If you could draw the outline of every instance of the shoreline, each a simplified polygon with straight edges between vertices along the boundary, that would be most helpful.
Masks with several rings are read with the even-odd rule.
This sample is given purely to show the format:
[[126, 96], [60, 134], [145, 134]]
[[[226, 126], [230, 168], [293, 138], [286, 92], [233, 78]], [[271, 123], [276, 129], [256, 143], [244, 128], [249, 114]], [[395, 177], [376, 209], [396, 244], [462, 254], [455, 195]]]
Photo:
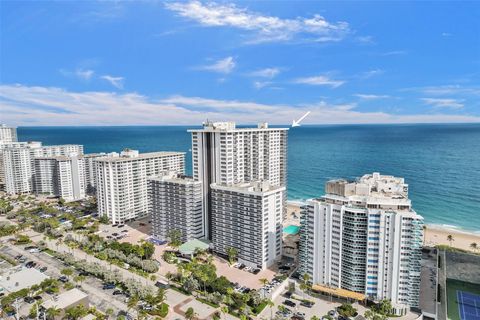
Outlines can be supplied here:
[[[473, 243], [477, 243], [480, 248], [480, 231], [474, 231], [466, 230], [456, 226], [449, 226], [425, 223], [426, 226], [424, 238], [424, 246], [446, 245], [450, 245], [450, 243], [447, 238], [450, 234], [453, 238], [451, 245], [453, 247], [465, 250], [472, 252], [476, 252], [469, 246]], [[289, 201], [287, 203], [287, 209], [290, 213], [292, 211], [299, 212], [302, 201]]]

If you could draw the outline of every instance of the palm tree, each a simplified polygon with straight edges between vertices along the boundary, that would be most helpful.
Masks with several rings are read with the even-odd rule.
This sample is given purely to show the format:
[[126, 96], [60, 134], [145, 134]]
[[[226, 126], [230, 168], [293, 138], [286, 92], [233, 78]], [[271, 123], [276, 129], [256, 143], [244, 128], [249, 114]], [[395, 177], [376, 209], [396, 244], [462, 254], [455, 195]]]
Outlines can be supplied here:
[[470, 244], [470, 248], [475, 252], [477, 251], [478, 247], [477, 243], [474, 242]]
[[197, 314], [193, 308], [191, 307], [189, 307], [186, 312], [185, 314], [185, 318], [188, 320], [193, 320], [197, 315]]
[[[269, 282], [268, 279], [264, 278], [260, 278], [259, 281], [262, 285], [263, 286], [264, 286]], [[265, 290], [262, 290], [263, 294], [263, 298], [265, 298]]]
[[426, 225], [423, 225], [423, 246], [425, 246], [426, 239], [426, 235], [427, 227]]
[[65, 268], [61, 270], [61, 274], [67, 276], [68, 280], [73, 273], [73, 270], [70, 268]]
[[135, 295], [134, 295], [130, 297], [127, 303], [127, 314], [131, 309], [135, 309], [136, 310], [139, 300], [139, 298]]
[[61, 309], [57, 308], [54, 306], [55, 307], [51, 307], [46, 310], [46, 315], [47, 319], [53, 319], [61, 313]]
[[107, 316], [107, 319], [111, 318], [110, 317], [114, 312], [115, 311], [111, 308], [108, 308], [105, 312]]
[[451, 247], [454, 240], [454, 238], [450, 233], [447, 237], [448, 242], [449, 241], [450, 245]]
[[273, 308], [275, 305], [273, 301], [272, 300], [268, 300], [267, 303], [267, 305], [270, 309], [270, 319], [273, 319]]

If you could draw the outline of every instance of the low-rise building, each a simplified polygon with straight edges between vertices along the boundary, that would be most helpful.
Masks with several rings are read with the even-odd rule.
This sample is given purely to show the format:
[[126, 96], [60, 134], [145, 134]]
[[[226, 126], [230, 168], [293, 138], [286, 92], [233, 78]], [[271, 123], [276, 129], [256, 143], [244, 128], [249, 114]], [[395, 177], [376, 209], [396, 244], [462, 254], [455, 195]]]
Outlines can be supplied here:
[[86, 308], [90, 307], [89, 306], [89, 302], [88, 295], [82, 291], [76, 288], [72, 288], [74, 289], [69, 290], [54, 297], [53, 298], [42, 303], [41, 307], [46, 310], [50, 308], [55, 308], [60, 310], [60, 313], [53, 319], [58, 320], [63, 319], [65, 315], [65, 311], [69, 308], [76, 307], [74, 306], [82, 305]]
[[30, 288], [31, 286], [40, 284], [40, 283], [49, 278], [48, 276], [34, 268], [29, 269], [27, 268], [20, 268], [16, 267], [3, 272], [0, 276], [0, 292], [4, 292], [7, 294], [21, 290], [26, 288]]

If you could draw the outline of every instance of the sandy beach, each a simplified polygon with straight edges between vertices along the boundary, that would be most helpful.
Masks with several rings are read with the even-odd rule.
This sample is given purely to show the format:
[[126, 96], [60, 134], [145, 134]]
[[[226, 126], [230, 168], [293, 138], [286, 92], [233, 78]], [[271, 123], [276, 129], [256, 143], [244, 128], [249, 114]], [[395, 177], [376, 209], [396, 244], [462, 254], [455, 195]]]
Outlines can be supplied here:
[[[426, 246], [445, 245], [450, 245], [454, 247], [475, 252], [471, 247], [471, 243], [476, 243], [479, 248], [476, 252], [480, 252], [480, 234], [470, 233], [465, 231], [446, 228], [434, 225], [427, 225], [426, 227], [424, 240]], [[300, 213], [300, 204], [295, 202], [288, 202], [287, 209], [288, 213], [287, 217], [291, 218], [291, 213], [295, 212], [298, 217]], [[448, 235], [452, 235], [453, 239], [451, 243], [447, 240]]]

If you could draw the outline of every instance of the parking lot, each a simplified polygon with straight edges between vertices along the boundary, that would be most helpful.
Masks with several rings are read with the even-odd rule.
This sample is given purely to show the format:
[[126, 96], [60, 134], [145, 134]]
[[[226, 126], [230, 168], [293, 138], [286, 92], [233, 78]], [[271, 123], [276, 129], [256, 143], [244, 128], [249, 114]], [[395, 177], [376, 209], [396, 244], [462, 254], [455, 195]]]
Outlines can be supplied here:
[[[51, 278], [58, 279], [62, 277], [61, 270], [66, 267], [62, 262], [52, 257], [45, 253], [32, 253], [19, 246], [3, 246], [0, 250], [1, 253], [17, 260], [21, 264], [17, 267], [28, 267], [24, 265], [32, 261], [36, 265], [28, 265], [39, 270], [46, 267], [43, 272]], [[105, 311], [110, 308], [114, 309], [114, 314], [118, 314], [121, 310], [128, 310], [125, 301], [125, 296], [113, 296], [114, 289], [108, 290], [103, 290], [103, 282], [94, 277], [90, 276], [86, 276], [84, 281], [79, 285], [83, 291], [88, 292], [90, 303], [100, 310]], [[27, 314], [33, 301], [20, 301], [20, 314]], [[41, 297], [43, 301], [51, 299], [55, 295], [43, 294]], [[75, 272], [70, 278], [71, 279], [80, 273]], [[22, 258], [18, 258], [21, 254]]]

